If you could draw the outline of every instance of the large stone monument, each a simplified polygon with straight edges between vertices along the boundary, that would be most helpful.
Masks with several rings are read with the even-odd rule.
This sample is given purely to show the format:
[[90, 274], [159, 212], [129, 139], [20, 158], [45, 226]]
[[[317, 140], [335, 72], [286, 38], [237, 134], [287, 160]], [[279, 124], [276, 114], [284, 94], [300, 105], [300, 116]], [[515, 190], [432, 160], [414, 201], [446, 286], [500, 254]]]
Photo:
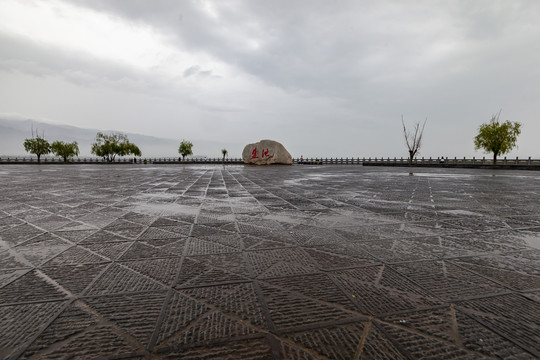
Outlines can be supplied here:
[[246, 145], [243, 151], [242, 155], [244, 163], [249, 164], [261, 165], [280, 164], [292, 165], [292, 158], [290, 154], [281, 143], [271, 140], [262, 140], [256, 143]]

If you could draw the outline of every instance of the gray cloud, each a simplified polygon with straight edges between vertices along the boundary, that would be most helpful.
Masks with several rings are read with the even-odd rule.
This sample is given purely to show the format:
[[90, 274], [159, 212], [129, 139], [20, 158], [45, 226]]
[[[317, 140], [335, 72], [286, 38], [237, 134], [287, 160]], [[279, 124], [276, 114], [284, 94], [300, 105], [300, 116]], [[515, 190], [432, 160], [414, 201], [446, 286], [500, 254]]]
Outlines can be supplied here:
[[[473, 151], [472, 138], [478, 126], [502, 107], [504, 118], [524, 122], [524, 132], [519, 141], [520, 147], [514, 154], [540, 157], [540, 151], [532, 135], [540, 130], [537, 120], [540, 72], [537, 65], [540, 60], [540, 28], [536, 16], [540, 10], [540, 3], [533, 1], [453, 1], [375, 1], [371, 2], [285, 1], [260, 2], [240, 1], [215, 1], [205, 10], [205, 2], [76, 0], [75, 4], [156, 29], [166, 36], [168, 43], [181, 52], [209, 57], [234, 69], [234, 74], [224, 74], [203, 64], [191, 64], [166, 77], [134, 69], [109, 61], [86, 59], [83, 54], [54, 49], [5, 35], [0, 37], [2, 49], [10, 49], [8, 57], [3, 57], [0, 70], [11, 74], [9, 78], [16, 82], [18, 72], [35, 77], [27, 83], [37, 84], [36, 77], [60, 77], [74, 86], [90, 88], [79, 95], [93, 97], [97, 104], [106, 103], [122, 127], [130, 127], [128, 109], [136, 101], [139, 114], [161, 117], [165, 127], [176, 128], [174, 118], [190, 119], [178, 126], [178, 132], [187, 131], [189, 136], [216, 138], [227, 136], [246, 142], [272, 136], [290, 144], [294, 152], [318, 155], [398, 156], [405, 153], [401, 138], [400, 115], [411, 123], [428, 117], [423, 154], [430, 156], [446, 155], [465, 156], [482, 155]], [[15, 107], [16, 101], [0, 100], [0, 111], [24, 113], [25, 109]], [[137, 122], [145, 120], [141, 115], [134, 118], [139, 130], [158, 131]], [[96, 92], [103, 88], [110, 98], [105, 100]], [[62, 111], [49, 111], [48, 116], [62, 117]], [[87, 122], [99, 115], [90, 108]], [[59, 82], [57, 91], [65, 91]]]

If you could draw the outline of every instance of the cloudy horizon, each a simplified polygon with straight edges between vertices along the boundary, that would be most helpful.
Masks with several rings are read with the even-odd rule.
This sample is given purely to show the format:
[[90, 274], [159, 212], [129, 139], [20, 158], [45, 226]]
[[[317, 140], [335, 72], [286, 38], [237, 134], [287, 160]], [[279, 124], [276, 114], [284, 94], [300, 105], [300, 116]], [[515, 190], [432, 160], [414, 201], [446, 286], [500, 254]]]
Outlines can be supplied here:
[[[293, 1], [256, 2], [252, 1], [138, 1], [74, 0], [27, 1], [0, 0], [0, 116], [45, 121], [85, 128], [108, 129], [171, 139], [243, 144], [269, 138], [282, 142], [293, 156], [391, 156], [407, 156], [401, 124], [402, 114], [408, 127], [427, 120], [420, 156], [491, 156], [474, 150], [473, 138], [479, 126], [502, 109], [501, 120], [520, 121], [523, 125], [517, 148], [506, 156], [540, 158], [537, 136], [540, 131], [539, 110], [540, 84], [540, 24], [537, 19], [540, 9], [538, 1]], [[240, 156], [240, 144], [229, 153]], [[213, 149], [200, 149], [201, 153], [212, 153]]]

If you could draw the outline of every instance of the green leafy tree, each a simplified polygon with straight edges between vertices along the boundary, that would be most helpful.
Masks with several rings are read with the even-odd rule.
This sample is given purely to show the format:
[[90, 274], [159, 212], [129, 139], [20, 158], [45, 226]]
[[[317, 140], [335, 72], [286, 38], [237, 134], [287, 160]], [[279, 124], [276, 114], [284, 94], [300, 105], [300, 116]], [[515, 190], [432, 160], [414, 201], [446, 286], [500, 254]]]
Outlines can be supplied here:
[[512, 122], [508, 120], [503, 123], [499, 123], [500, 111], [497, 116], [493, 115], [489, 123], [482, 124], [479, 128], [478, 134], [474, 139], [475, 150], [482, 149], [487, 153], [493, 153], [493, 163], [496, 164], [497, 160], [497, 156], [508, 153], [511, 150], [516, 146], [517, 138], [521, 132], [521, 124], [517, 122]]
[[51, 151], [51, 146], [48, 141], [43, 138], [43, 136], [39, 136], [36, 129], [36, 133], [35, 138], [33, 130], [32, 131], [32, 138], [28, 139], [25, 139], [24, 144], [25, 151], [36, 155], [38, 159], [38, 163], [40, 163], [40, 159], [41, 155], [48, 155]]
[[422, 142], [423, 133], [427, 119], [424, 122], [421, 128], [419, 122], [415, 124], [413, 133], [407, 131], [404, 122], [402, 115], [402, 122], [404, 135], [409, 154], [409, 163], [411, 164], [415, 157], [418, 153], [421, 146]]
[[109, 162], [113, 162], [116, 156], [125, 156], [130, 155], [141, 156], [141, 151], [136, 145], [130, 142], [125, 134], [119, 133], [103, 134], [105, 133], [98, 132], [96, 136], [95, 143], [92, 143], [91, 152], [97, 156], [106, 158]]
[[56, 141], [52, 143], [51, 148], [52, 151], [55, 155], [63, 158], [64, 162], [67, 162], [69, 158], [79, 155], [79, 150], [78, 143], [76, 142], [69, 143], [60, 141]]
[[193, 145], [191, 142], [184, 140], [181, 141], [178, 151], [179, 153], [182, 157], [182, 161], [184, 161], [185, 157], [191, 155], [193, 155], [192, 149]]
[[228, 153], [227, 149], [222, 149], [221, 151], [223, 155], [223, 162], [225, 162], [225, 158]]

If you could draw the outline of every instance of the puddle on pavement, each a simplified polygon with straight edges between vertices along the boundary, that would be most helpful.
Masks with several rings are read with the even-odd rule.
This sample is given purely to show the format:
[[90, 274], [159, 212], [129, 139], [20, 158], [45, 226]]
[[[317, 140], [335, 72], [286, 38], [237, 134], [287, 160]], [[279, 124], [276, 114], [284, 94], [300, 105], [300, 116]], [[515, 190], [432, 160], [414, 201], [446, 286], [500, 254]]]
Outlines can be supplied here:
[[[465, 210], [461, 210], [458, 209], [454, 210], [445, 210], [439, 211], [440, 213], [452, 215], [456, 215], [473, 216], [483, 216], [483, 214], [473, 212]], [[460, 199], [455, 199], [458, 200]]]
[[525, 242], [526, 244], [533, 248], [540, 250], [540, 234], [527, 232], [529, 233], [525, 233], [521, 232], [521, 237]]
[[199, 207], [195, 207], [177, 204], [175, 203], [166, 203], [162, 204], [158, 203], [137, 203], [129, 209], [134, 212], [137, 212], [149, 215], [196, 215], [199, 211]]
[[406, 173], [408, 172], [398, 173], [385, 173], [382, 172], [378, 173], [369, 173], [365, 175], [374, 175], [378, 176], [382, 175], [389, 176], [406, 176], [429, 177], [452, 178], [461, 179], [467, 179], [472, 178], [478, 176], [482, 176], [480, 175], [458, 174], [429, 173], [412, 172]]
[[142, 193], [138, 194], [132, 198], [139, 199], [158, 198], [169, 199], [178, 198], [180, 194], [175, 193], [159, 192], [154, 192], [150, 193]]

